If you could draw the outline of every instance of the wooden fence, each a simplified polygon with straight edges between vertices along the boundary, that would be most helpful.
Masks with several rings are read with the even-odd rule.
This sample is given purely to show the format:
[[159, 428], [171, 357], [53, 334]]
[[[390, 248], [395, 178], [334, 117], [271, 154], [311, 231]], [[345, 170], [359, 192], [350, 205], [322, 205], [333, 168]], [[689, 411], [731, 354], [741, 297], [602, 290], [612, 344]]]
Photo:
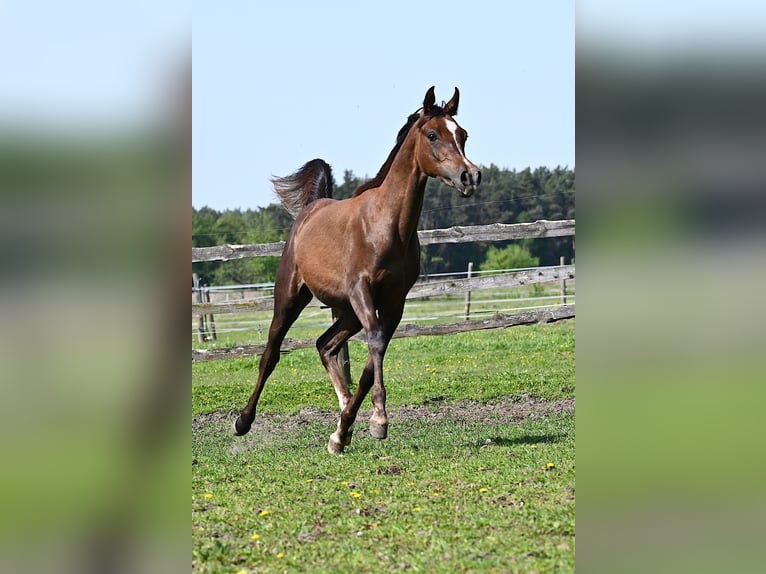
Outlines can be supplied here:
[[[532, 223], [512, 224], [495, 224], [472, 226], [458, 226], [442, 229], [418, 231], [418, 235], [421, 245], [444, 243], [456, 243], [505, 240], [571, 236], [575, 236], [575, 220], [563, 220], [555, 221], [541, 220]], [[214, 247], [192, 248], [192, 262], [219, 261], [262, 256], [281, 256], [285, 241], [275, 242], [276, 243], [239, 245], [228, 244]]]
[[[440, 296], [492, 288], [560, 282], [563, 288], [566, 282], [575, 278], [575, 265], [565, 265], [520, 270], [512, 273], [447, 279], [425, 280], [415, 284], [406, 299]], [[533, 223], [462, 226], [418, 232], [421, 245], [554, 237], [575, 236], [575, 220], [546, 221], [541, 220]], [[575, 305], [566, 305], [565, 295], [561, 306], [551, 309], [543, 309], [510, 315], [498, 314], [488, 320], [467, 320], [447, 325], [420, 326], [412, 325], [400, 326], [393, 338], [427, 335], [443, 335], [478, 329], [493, 329], [533, 323], [557, 321], [575, 316]], [[227, 245], [192, 249], [192, 262], [230, 260], [250, 257], [280, 256], [285, 242], [267, 244]], [[255, 301], [227, 302], [212, 303], [200, 302], [192, 303], [192, 312], [195, 316], [258, 311], [273, 309], [273, 299]], [[263, 351], [265, 345], [246, 345], [225, 349], [192, 350], [192, 361], [199, 361], [256, 355]], [[283, 350], [313, 347], [316, 341], [286, 339], [282, 346]], [[362, 333], [351, 340], [365, 340]], [[309, 305], [322, 306], [315, 298]]]

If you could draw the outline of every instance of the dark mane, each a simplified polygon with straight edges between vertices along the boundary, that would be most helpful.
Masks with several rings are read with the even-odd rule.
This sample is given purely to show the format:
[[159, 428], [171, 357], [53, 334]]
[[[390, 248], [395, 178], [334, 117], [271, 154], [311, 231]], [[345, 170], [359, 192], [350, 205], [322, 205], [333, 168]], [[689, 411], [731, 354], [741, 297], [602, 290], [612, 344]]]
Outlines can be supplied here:
[[[409, 131], [420, 117], [420, 109], [409, 116], [404, 126], [399, 130], [394, 147], [389, 154], [386, 160], [379, 170], [376, 176], [360, 185], [353, 193], [352, 198], [370, 189], [378, 187], [382, 184], [389, 171], [391, 166]], [[430, 117], [441, 116], [445, 115], [445, 111], [442, 107], [434, 105], [429, 110], [427, 115]]]

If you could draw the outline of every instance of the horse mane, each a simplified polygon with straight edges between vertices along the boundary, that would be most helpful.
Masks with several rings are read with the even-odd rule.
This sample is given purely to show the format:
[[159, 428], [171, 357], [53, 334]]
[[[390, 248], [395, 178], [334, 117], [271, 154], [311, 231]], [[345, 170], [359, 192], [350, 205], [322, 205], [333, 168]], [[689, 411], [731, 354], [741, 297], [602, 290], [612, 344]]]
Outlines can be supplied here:
[[295, 217], [303, 207], [319, 198], [332, 198], [333, 188], [333, 180], [331, 168], [323, 159], [312, 159], [290, 176], [280, 177], [275, 177], [271, 179], [275, 192], [286, 210]]
[[[398, 132], [395, 145], [389, 154], [386, 160], [379, 170], [376, 176], [360, 185], [353, 193], [352, 197], [357, 196], [366, 191], [381, 186], [386, 177], [396, 156], [412, 126], [417, 122], [420, 117], [420, 112], [421, 108], [409, 116], [405, 124]], [[427, 117], [442, 116], [446, 114], [444, 108], [436, 105], [429, 107]]]

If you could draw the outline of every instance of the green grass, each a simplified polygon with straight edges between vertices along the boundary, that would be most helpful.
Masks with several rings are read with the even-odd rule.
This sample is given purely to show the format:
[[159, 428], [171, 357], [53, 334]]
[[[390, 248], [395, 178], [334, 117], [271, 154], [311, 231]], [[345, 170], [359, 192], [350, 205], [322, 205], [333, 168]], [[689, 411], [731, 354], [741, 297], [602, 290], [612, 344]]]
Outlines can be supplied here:
[[[330, 456], [325, 447], [334, 425], [299, 412], [306, 407], [337, 410], [335, 394], [314, 350], [295, 351], [284, 357], [264, 392], [252, 431], [243, 438], [229, 434], [230, 412], [242, 407], [252, 389], [258, 360], [218, 361], [193, 365], [193, 411], [197, 416], [193, 432], [192, 503], [193, 571], [202, 573], [273, 572], [363, 572], [408, 570], [416, 572], [574, 572], [574, 414], [568, 412], [538, 417], [475, 417], [465, 399], [509, 404], [526, 396], [552, 400], [574, 396], [574, 321], [433, 338], [422, 337], [392, 341], [385, 364], [391, 426], [389, 440], [377, 441], [367, 435], [367, 422], [360, 418], [352, 444], [342, 456]], [[402, 405], [420, 405], [433, 416], [395, 416]], [[361, 365], [367, 352], [362, 344], [351, 344], [352, 367]], [[457, 416], [437, 416], [444, 405], [465, 405]]]
[[[565, 398], [574, 394], [574, 321], [564, 321], [559, 323], [512, 328], [503, 330], [477, 331], [450, 336], [395, 339], [391, 341], [384, 364], [384, 373], [389, 405], [422, 404], [435, 398], [454, 401], [465, 399], [488, 401], [507, 396], [526, 395], [546, 399]], [[259, 404], [259, 412], [294, 412], [305, 406], [333, 409], [337, 408], [337, 398], [315, 349], [302, 349], [284, 355], [267, 383]], [[246, 358], [193, 364], [193, 414], [229, 411], [243, 407], [252, 391], [257, 376], [258, 358]], [[365, 344], [351, 341], [349, 348], [354, 381], [366, 361], [367, 352]]]

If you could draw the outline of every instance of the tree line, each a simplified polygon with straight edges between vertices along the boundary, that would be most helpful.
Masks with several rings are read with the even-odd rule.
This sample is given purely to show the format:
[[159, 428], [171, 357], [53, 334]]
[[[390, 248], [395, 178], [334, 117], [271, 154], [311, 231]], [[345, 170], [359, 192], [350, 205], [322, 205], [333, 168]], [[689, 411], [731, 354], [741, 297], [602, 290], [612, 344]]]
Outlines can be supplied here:
[[[428, 180], [419, 229], [432, 229], [463, 225], [476, 225], [494, 223], [524, 223], [542, 219], [555, 220], [575, 218], [575, 171], [566, 167], [525, 169], [521, 171], [502, 169], [493, 164], [481, 167], [482, 185], [471, 198], [462, 198], [451, 188], [432, 178]], [[523, 266], [527, 264], [556, 265], [563, 255], [569, 263], [574, 257], [573, 237], [565, 237], [507, 242], [426, 245], [421, 252], [421, 272], [425, 274], [465, 271], [469, 262], [474, 262], [474, 268], [490, 269], [502, 266]], [[192, 243], [195, 248], [225, 244], [267, 243], [286, 239], [294, 219], [277, 203], [258, 209], [217, 211], [208, 207], [192, 208]], [[275, 256], [221, 262], [192, 263], [193, 272], [199, 273], [203, 283], [216, 285], [270, 282], [275, 278], [278, 260]], [[333, 196], [338, 199], [348, 198], [365, 179], [355, 176], [351, 170], [345, 170], [341, 181], [335, 181]]]

